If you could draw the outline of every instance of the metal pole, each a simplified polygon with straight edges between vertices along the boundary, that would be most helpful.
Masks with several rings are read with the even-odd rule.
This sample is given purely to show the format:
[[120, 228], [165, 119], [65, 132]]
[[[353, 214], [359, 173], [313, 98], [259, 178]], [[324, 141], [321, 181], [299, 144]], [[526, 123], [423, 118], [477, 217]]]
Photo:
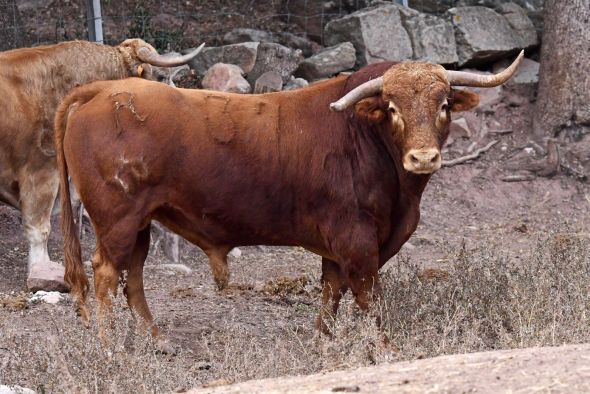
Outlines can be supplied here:
[[101, 7], [100, 0], [87, 0], [87, 9], [88, 31], [88, 37], [90, 41], [94, 41], [100, 43], [104, 43], [103, 36], [102, 24]]

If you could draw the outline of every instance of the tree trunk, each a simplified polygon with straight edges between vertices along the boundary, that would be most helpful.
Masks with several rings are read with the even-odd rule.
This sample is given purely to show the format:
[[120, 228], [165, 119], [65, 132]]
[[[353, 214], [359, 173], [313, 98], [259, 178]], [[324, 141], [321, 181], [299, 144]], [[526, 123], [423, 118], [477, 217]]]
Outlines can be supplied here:
[[544, 31], [542, 43], [540, 72], [538, 96], [536, 112], [534, 116], [534, 125], [535, 133], [539, 136], [552, 137], [560, 135], [577, 140], [590, 131], [590, 0], [546, 0], [544, 14]]

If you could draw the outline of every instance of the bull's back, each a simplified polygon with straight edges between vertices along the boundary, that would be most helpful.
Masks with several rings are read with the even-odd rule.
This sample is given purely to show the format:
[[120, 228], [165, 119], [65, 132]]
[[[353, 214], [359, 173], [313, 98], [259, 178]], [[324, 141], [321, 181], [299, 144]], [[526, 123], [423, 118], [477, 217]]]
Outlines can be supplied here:
[[[322, 177], [336, 178], [343, 174], [325, 173], [337, 153], [324, 144], [332, 143], [317, 116], [291, 102], [285, 102], [283, 95], [246, 96], [207, 91], [189, 91], [134, 79], [91, 84], [74, 94], [81, 96], [94, 88], [98, 93], [74, 110], [69, 120], [65, 141], [65, 151], [71, 174], [84, 202], [88, 199], [99, 216], [123, 216], [131, 203], [138, 214], [182, 224], [177, 230], [190, 240], [192, 235], [205, 233], [216, 240], [227, 244], [274, 243], [314, 244], [317, 234], [302, 229], [310, 224], [308, 203], [302, 216], [301, 202], [319, 200], [333, 192]], [[301, 233], [310, 238], [288, 241], [283, 234]], [[101, 205], [99, 198], [111, 200]], [[316, 163], [325, 168], [311, 168]], [[74, 169], [69, 162], [77, 162]]]

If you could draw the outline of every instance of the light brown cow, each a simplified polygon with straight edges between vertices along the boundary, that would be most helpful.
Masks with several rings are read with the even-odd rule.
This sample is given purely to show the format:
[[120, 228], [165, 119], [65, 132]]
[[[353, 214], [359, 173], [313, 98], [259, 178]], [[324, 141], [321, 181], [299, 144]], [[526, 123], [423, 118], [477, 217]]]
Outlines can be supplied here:
[[498, 75], [484, 76], [444, 70], [441, 66], [423, 63], [386, 63], [369, 66], [347, 77], [340, 77], [296, 91], [247, 96], [218, 92], [177, 89], [136, 79], [111, 82], [98, 82], [76, 89], [65, 99], [56, 116], [56, 144], [60, 173], [62, 218], [65, 246], [66, 276], [79, 303], [83, 318], [88, 319], [86, 300], [88, 283], [81, 261], [80, 248], [68, 196], [70, 175], [90, 216], [97, 236], [97, 250], [93, 259], [94, 283], [101, 316], [110, 309], [109, 292], [116, 293], [119, 276], [127, 270], [126, 295], [130, 306], [151, 326], [152, 320], [143, 291], [143, 266], [149, 246], [151, 220], [156, 220], [205, 250], [219, 288], [226, 285], [229, 273], [225, 256], [234, 247], [242, 245], [299, 245], [322, 256], [323, 305], [317, 327], [325, 330], [323, 313], [336, 313], [341, 296], [350, 288], [359, 307], [367, 309], [374, 295], [380, 293], [378, 269], [398, 251], [418, 226], [420, 197], [432, 173], [441, 167], [441, 148], [448, 134], [451, 111], [467, 110], [478, 104], [478, 95], [451, 86], [497, 86], [511, 77], [522, 58], [522, 54], [512, 66]]
[[147, 79], [157, 79], [159, 75], [154, 66], [168, 67], [184, 64], [198, 54], [200, 48], [185, 56], [172, 58], [160, 56], [152, 46], [139, 39], [129, 39], [115, 47], [82, 41], [65, 42], [55, 45], [13, 50], [0, 53], [0, 107], [2, 114], [0, 121], [0, 201], [20, 209], [26, 237], [29, 244], [29, 276], [44, 265], [44, 272], [53, 270], [63, 278], [63, 267], [50, 261], [47, 249], [47, 242], [50, 230], [50, 216], [58, 188], [58, 181], [53, 138], [53, 124], [56, 108], [65, 95], [73, 88], [92, 81], [121, 79], [132, 76], [140, 76]]

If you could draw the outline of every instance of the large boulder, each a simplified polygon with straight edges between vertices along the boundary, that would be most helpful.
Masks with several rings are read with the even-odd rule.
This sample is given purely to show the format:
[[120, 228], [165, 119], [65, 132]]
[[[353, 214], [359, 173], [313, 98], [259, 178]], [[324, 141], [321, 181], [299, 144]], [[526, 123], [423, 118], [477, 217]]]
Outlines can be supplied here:
[[517, 31], [513, 28], [506, 18], [490, 8], [475, 6], [473, 7], [460, 7], [449, 9], [447, 15], [455, 27], [455, 35], [459, 65], [476, 65], [490, 62], [516, 52], [520, 49], [536, 45], [537, 41], [524, 42], [522, 30]]
[[357, 67], [385, 60], [398, 60], [411, 59], [413, 54], [412, 46], [409, 36], [403, 26], [398, 6], [391, 4], [380, 4], [353, 13], [342, 18], [333, 20], [325, 26], [325, 43], [329, 46], [348, 41], [353, 44], [357, 52]]
[[315, 80], [329, 77], [339, 72], [353, 68], [356, 61], [355, 48], [349, 41], [332, 47], [327, 48], [313, 56], [303, 61], [295, 73], [296, 76], [301, 77], [307, 80]]
[[454, 35], [454, 31], [452, 23], [446, 19], [418, 12], [409, 8], [400, 8], [403, 24], [408, 34], [412, 44], [413, 52], [413, 59], [418, 60], [441, 64], [449, 64], [458, 62], [457, 50]]
[[248, 81], [252, 84], [264, 73], [270, 71], [275, 71], [281, 76], [283, 83], [288, 83], [292, 74], [303, 60], [303, 56], [301, 50], [293, 50], [282, 45], [274, 43], [260, 43], [257, 47], [257, 51], [254, 66], [248, 71], [244, 70], [247, 74]]
[[259, 42], [244, 42], [237, 44], [227, 45], [220, 47], [205, 47], [190, 64], [191, 68], [197, 71], [199, 75], [203, 75], [210, 67], [217, 63], [233, 64], [238, 66], [246, 73], [251, 71], [255, 64]]
[[241, 68], [235, 65], [231, 64], [217, 63], [210, 68], [206, 73], [202, 83], [204, 89], [214, 90], [226, 92], [239, 93], [250, 93], [251, 87], [247, 80], [243, 78], [243, 72]]
[[[423, 12], [437, 15], [441, 15], [449, 9], [454, 7], [473, 6], [483, 6], [495, 9], [499, 9], [502, 5], [506, 3], [506, 0], [409, 0], [408, 5], [413, 9]], [[527, 15], [531, 20], [538, 32], [543, 28], [543, 19], [542, 15], [545, 0], [512, 0], [525, 10]]]
[[498, 11], [505, 17], [512, 28], [515, 31], [517, 39], [521, 41], [521, 45], [520, 46], [524, 48], [538, 45], [539, 43], [537, 32], [533, 23], [528, 17], [524, 9], [515, 3], [506, 3], [499, 6]]

